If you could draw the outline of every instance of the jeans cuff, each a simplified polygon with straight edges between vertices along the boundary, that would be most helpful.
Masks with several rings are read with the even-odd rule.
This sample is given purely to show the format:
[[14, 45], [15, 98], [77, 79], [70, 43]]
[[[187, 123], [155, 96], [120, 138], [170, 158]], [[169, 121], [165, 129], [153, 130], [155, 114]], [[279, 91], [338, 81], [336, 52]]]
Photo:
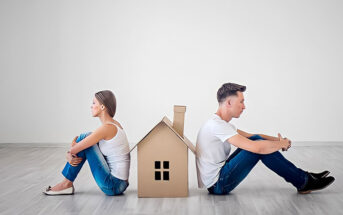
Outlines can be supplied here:
[[300, 190], [301, 190], [307, 185], [308, 181], [308, 176], [309, 178], [308, 173], [305, 172], [304, 180], [305, 178], [303, 185], [302, 186], [297, 189]]
[[70, 177], [70, 176], [67, 172], [67, 170], [65, 173], [65, 169], [63, 169], [62, 174], [65, 178], [72, 182], [74, 182], [75, 178]]

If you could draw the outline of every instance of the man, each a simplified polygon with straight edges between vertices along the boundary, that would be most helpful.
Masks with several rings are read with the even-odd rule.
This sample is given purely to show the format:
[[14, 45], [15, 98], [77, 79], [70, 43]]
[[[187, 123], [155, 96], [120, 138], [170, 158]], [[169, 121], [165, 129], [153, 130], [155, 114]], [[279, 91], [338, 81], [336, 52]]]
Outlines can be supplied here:
[[[280, 134], [276, 137], [264, 135], [253, 135], [238, 129], [230, 122], [232, 118], [239, 118], [245, 108], [243, 92], [247, 89], [245, 86], [232, 83], [226, 83], [217, 91], [217, 98], [219, 105], [217, 112], [202, 126], [198, 134], [196, 146], [196, 159], [199, 188], [206, 187], [211, 194], [227, 194], [233, 190], [248, 174], [256, 164], [260, 160], [270, 169], [293, 185], [300, 194], [310, 193], [311, 191], [323, 189], [331, 184], [335, 179], [331, 176], [327, 177], [329, 171], [317, 173], [306, 172], [299, 168], [283, 157], [279, 150], [287, 151], [291, 146], [291, 141], [286, 138], [282, 138]], [[230, 157], [231, 144], [238, 148]]]

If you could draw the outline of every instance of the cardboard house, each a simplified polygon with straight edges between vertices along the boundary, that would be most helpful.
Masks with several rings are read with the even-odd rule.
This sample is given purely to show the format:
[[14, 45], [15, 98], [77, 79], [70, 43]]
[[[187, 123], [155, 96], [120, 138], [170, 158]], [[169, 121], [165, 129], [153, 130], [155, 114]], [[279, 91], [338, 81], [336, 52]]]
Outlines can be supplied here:
[[183, 135], [184, 125], [184, 119], [186, 108], [185, 106], [174, 106], [174, 118], [173, 123], [165, 116], [142, 140], [137, 143], [137, 159], [138, 163], [137, 167], [138, 193], [138, 197], [188, 197], [188, 148], [195, 154], [195, 146]]

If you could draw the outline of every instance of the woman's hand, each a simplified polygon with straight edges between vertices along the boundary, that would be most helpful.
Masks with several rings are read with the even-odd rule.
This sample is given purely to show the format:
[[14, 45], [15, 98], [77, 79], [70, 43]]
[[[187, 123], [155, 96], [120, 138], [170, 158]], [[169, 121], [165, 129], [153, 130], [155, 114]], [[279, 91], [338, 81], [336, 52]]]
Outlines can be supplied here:
[[75, 146], [77, 143], [76, 141], [78, 137], [77, 135], [73, 140], [71, 144], [71, 147]]
[[76, 167], [74, 166], [78, 166], [78, 165], [82, 160], [82, 158], [81, 157], [77, 157], [77, 156], [70, 153], [70, 151], [68, 151], [66, 157], [67, 160], [70, 165]]

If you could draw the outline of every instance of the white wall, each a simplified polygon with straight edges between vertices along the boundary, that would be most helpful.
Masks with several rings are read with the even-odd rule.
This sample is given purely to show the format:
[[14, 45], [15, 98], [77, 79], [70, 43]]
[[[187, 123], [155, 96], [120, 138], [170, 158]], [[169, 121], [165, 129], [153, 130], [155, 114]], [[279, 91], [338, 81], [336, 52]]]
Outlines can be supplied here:
[[261, 1], [191, 1], [187, 0], [157, 1], [93, 1], [1, 0], [0, 5], [0, 94], [1, 98], [0, 117], [0, 143], [57, 143], [70, 142], [74, 136], [83, 131], [94, 130], [100, 123], [90, 115], [91, 100], [95, 92], [105, 89], [113, 90], [118, 99], [117, 119], [123, 123], [131, 143], [136, 142], [166, 114], [172, 119], [173, 104], [187, 105], [185, 133], [193, 142], [200, 126], [217, 107], [216, 92], [221, 84], [229, 81], [247, 85], [246, 100], [247, 109], [241, 118], [233, 121], [238, 127], [249, 132], [273, 134], [280, 132], [295, 141], [342, 141], [343, 101], [342, 69], [343, 49], [343, 2], [330, 0], [282, 1], [269, 0]]

